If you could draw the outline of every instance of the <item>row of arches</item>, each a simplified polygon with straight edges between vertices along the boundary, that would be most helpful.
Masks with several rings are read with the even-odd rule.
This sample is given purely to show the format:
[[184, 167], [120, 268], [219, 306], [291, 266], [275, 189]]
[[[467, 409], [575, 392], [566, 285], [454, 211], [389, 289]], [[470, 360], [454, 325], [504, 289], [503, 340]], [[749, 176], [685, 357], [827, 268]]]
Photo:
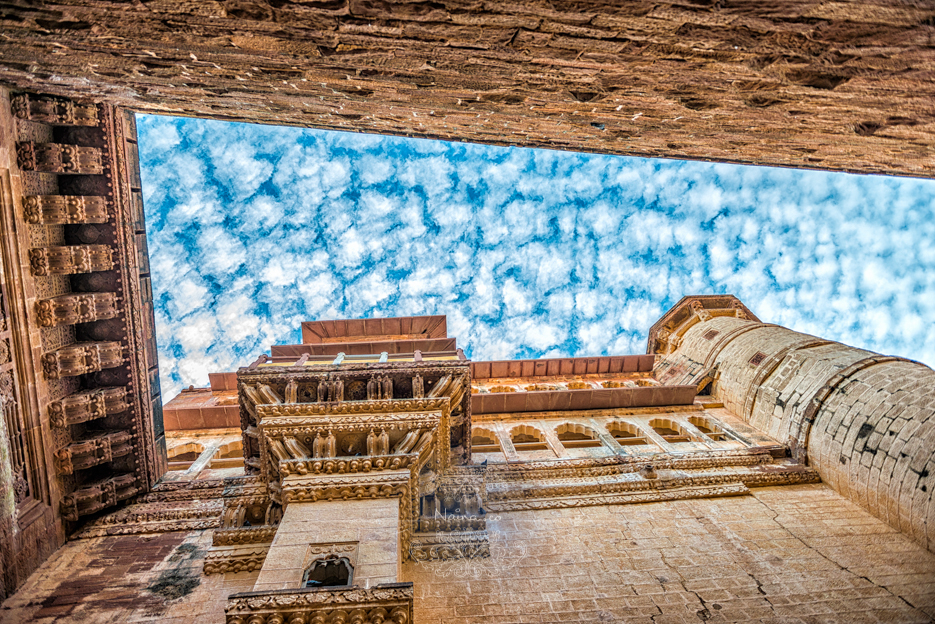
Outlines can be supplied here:
[[647, 387], [660, 385], [657, 380], [650, 378], [638, 378], [636, 379], [587, 381], [577, 380], [561, 382], [526, 384], [521, 383], [513, 384], [472, 384], [472, 393], [495, 393], [551, 391], [568, 390], [585, 390], [615, 388], [630, 388]]
[[[203, 444], [195, 442], [187, 442], [168, 449], [167, 454], [170, 470], [186, 470], [209, 448]], [[220, 446], [215, 450], [207, 467], [214, 468], [236, 467], [243, 464], [243, 445], [242, 440], [236, 440]]]
[[[686, 419], [702, 436], [690, 432], [680, 423], [672, 419], [660, 418], [651, 419], [646, 426], [669, 444], [678, 444], [709, 440], [715, 442], [726, 441], [728, 437], [723, 428], [709, 418], [693, 416]], [[597, 431], [588, 425], [567, 422], [559, 425], [554, 430], [557, 438], [566, 449], [597, 448], [604, 446]], [[537, 427], [522, 423], [509, 430], [510, 441], [517, 452], [541, 451], [550, 450], [544, 433]], [[621, 446], [654, 445], [652, 438], [642, 428], [632, 423], [616, 420], [606, 424], [607, 433]], [[472, 452], [477, 453], [502, 452], [498, 436], [491, 430], [476, 426], [472, 433]]]

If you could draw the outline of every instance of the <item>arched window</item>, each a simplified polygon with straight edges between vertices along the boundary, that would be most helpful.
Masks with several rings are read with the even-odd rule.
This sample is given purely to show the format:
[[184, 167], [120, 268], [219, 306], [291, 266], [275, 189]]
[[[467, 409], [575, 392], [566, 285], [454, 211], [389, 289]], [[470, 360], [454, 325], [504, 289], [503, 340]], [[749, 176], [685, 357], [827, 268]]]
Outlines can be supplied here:
[[582, 381], [574, 381], [566, 383], [566, 389], [571, 390], [592, 389], [592, 384]]
[[566, 423], [556, 427], [556, 433], [563, 446], [567, 448], [588, 448], [601, 447], [602, 444], [593, 430], [585, 426], [571, 423]]
[[352, 583], [353, 568], [349, 561], [346, 557], [338, 558], [336, 556], [314, 561], [306, 572], [303, 581], [303, 586], [307, 588], [337, 587], [348, 586]]
[[511, 440], [517, 452], [546, 450], [550, 450], [544, 440], [543, 434], [535, 428], [523, 425], [515, 427], [510, 433]]
[[196, 443], [187, 443], [168, 449], [167, 455], [169, 466], [169, 470], [184, 470], [190, 467], [198, 458], [205, 449], [203, 445]]
[[707, 418], [694, 416], [688, 418], [688, 421], [709, 438], [714, 441], [719, 441], [726, 440], [727, 437], [723, 430]]
[[515, 387], [506, 385], [497, 385], [489, 388], [488, 391], [491, 393], [508, 393], [517, 391]]
[[690, 442], [690, 438], [686, 432], [674, 421], [666, 419], [655, 419], [650, 421], [649, 426], [667, 442], [672, 443], [681, 443]]
[[608, 431], [619, 444], [624, 446], [633, 445], [642, 445], [649, 444], [644, 433], [637, 427], [628, 423], [620, 422], [613, 422], [607, 425]]
[[473, 428], [471, 443], [473, 453], [481, 453], [500, 452], [501, 450], [497, 437], [493, 432], [480, 428]]

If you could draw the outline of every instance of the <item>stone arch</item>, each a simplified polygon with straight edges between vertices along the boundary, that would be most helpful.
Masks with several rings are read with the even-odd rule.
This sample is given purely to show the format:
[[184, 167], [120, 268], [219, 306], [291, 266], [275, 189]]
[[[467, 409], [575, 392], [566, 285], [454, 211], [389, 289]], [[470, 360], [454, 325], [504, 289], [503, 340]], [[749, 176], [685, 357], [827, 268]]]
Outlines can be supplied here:
[[348, 558], [332, 556], [330, 557], [317, 559], [310, 564], [303, 577], [303, 587], [307, 588], [340, 587], [351, 585], [353, 578], [353, 567]]
[[650, 444], [645, 434], [640, 428], [635, 425], [621, 421], [613, 421], [606, 426], [608, 431], [618, 444], [625, 446], [645, 445]]
[[723, 441], [727, 439], [722, 427], [712, 419], [706, 417], [696, 416], [692, 416], [686, 419], [702, 433], [713, 441]]
[[215, 458], [222, 459], [226, 459], [243, 458], [243, 444], [242, 440], [236, 440], [220, 447], [215, 455]]
[[556, 427], [555, 431], [564, 448], [600, 448], [602, 444], [595, 431], [589, 427], [580, 424], [572, 423], [564, 423]]
[[201, 444], [193, 442], [189, 442], [174, 447], [167, 450], [167, 457], [171, 463], [192, 463], [205, 451], [205, 447]]
[[473, 453], [501, 452], [500, 444], [497, 436], [493, 431], [480, 427], [474, 427], [472, 430], [472, 436], [471, 443]]
[[687, 432], [680, 424], [673, 420], [664, 418], [656, 418], [649, 421], [649, 426], [668, 443], [681, 443], [690, 442], [691, 438]]
[[516, 451], [519, 452], [530, 451], [549, 450], [548, 446], [545, 442], [545, 438], [543, 433], [534, 427], [526, 425], [519, 425], [510, 430], [510, 438]]

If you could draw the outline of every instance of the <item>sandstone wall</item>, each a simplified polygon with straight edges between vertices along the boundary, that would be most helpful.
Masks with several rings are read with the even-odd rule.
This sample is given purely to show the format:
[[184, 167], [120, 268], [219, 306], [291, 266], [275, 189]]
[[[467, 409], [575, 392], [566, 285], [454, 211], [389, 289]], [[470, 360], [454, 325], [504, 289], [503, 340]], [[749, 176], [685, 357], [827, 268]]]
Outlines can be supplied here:
[[929, 176], [934, 172], [935, 125], [932, 38], [935, 31], [935, 6], [905, 1], [823, 2], [816, 0], [705, 3], [589, 0], [585, 2], [534, 0], [484, 4], [463, 0], [338, 0], [331, 2], [255, 0], [144, 0], [132, 3], [103, 0], [66, 0], [5, 6], [0, 22], [0, 81], [42, 92], [97, 98], [146, 111], [491, 143], [614, 153]]
[[[935, 615], [935, 556], [822, 484], [753, 489], [753, 496], [495, 514], [490, 519], [491, 557], [477, 560], [404, 564], [401, 580], [415, 582], [416, 621], [420, 623], [619, 622], [745, 622], [762, 620], [813, 623], [833, 621], [862, 622], [930, 622]], [[98, 538], [70, 542], [52, 556], [0, 610], [0, 623], [105, 622], [222, 623], [225, 596], [251, 589], [258, 573], [200, 576], [200, 568], [211, 532]]]
[[716, 366], [718, 376], [714, 392], [729, 410], [753, 426], [792, 448], [793, 454], [816, 468], [824, 482], [931, 549], [935, 548], [935, 433], [935, 371], [922, 364], [883, 356], [770, 325], [728, 317], [717, 317], [691, 326], [683, 336], [678, 351], [666, 357], [660, 369], [663, 375], [700, 377]]

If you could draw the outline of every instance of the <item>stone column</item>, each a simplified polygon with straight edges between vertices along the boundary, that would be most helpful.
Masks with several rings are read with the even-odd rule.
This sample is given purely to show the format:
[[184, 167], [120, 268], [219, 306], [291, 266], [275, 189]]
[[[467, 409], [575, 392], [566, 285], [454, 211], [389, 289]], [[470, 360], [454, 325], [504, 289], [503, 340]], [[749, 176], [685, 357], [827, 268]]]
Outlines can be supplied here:
[[[666, 382], [694, 383], [714, 375], [713, 393], [728, 409], [755, 428], [788, 445], [794, 457], [814, 467], [829, 486], [927, 547], [935, 551], [935, 371], [925, 365], [900, 358], [889, 357], [759, 322], [733, 297], [696, 297], [684, 299], [653, 327], [650, 343], [652, 351], [674, 343], [679, 346], [656, 363], [656, 376]], [[685, 311], [699, 301], [709, 314], [707, 318]]]

